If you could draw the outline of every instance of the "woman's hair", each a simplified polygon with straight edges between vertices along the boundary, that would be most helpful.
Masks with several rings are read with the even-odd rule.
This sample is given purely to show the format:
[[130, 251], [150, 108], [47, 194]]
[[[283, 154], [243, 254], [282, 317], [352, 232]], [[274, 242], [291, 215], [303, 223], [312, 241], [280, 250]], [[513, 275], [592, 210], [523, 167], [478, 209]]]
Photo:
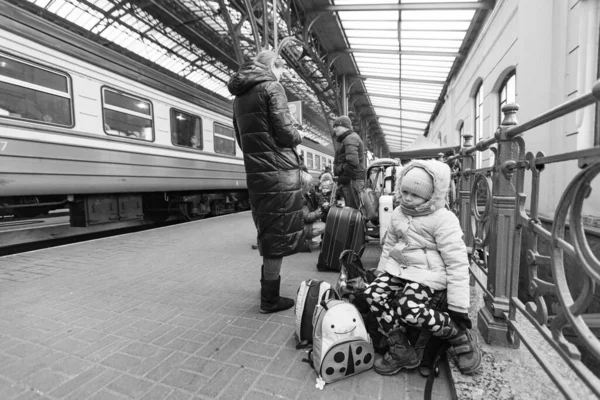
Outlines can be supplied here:
[[281, 68], [284, 64], [282, 59], [275, 52], [268, 50], [263, 50], [257, 54], [254, 58], [254, 63], [260, 67], [264, 69], [269, 70], [273, 62], [277, 68]]

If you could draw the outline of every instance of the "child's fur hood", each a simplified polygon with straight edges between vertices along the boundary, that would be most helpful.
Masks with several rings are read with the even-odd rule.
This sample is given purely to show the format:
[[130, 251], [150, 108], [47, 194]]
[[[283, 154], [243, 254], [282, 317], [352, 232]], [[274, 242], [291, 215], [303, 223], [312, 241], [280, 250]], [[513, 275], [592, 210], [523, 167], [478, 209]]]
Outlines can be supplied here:
[[394, 198], [399, 202], [401, 198], [401, 193], [400, 189], [402, 180], [408, 171], [416, 167], [420, 167], [430, 174], [433, 180], [434, 187], [434, 191], [431, 199], [417, 208], [417, 211], [424, 211], [429, 210], [432, 212], [445, 207], [447, 203], [447, 199], [448, 191], [450, 186], [451, 174], [448, 164], [432, 159], [430, 160], [413, 160], [404, 167], [397, 175]]

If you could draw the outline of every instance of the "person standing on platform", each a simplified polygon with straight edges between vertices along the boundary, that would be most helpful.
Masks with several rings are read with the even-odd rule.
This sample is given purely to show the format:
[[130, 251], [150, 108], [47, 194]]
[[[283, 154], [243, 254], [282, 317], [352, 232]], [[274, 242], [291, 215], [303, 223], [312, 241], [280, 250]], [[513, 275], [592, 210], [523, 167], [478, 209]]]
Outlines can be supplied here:
[[279, 80], [284, 71], [284, 62], [274, 51], [262, 50], [250, 61], [243, 64], [227, 85], [230, 93], [235, 96], [233, 107], [233, 124], [237, 141], [244, 154], [244, 160], [247, 184], [253, 219], [257, 230], [258, 249], [263, 259], [263, 265], [261, 269], [261, 292], [260, 313], [271, 313], [291, 308], [295, 304], [292, 299], [280, 296], [280, 274], [283, 258], [301, 251], [305, 241], [303, 223], [301, 177], [301, 167], [300, 160], [295, 148], [301, 143], [302, 138], [294, 126], [284, 89]]
[[360, 192], [364, 189], [365, 181], [364, 156], [364, 145], [359, 135], [352, 131], [352, 124], [350, 118], [346, 116], [341, 116], [334, 121], [333, 127], [336, 139], [340, 144], [336, 152], [334, 171], [342, 191], [346, 206], [352, 207], [358, 209], [360, 205]]

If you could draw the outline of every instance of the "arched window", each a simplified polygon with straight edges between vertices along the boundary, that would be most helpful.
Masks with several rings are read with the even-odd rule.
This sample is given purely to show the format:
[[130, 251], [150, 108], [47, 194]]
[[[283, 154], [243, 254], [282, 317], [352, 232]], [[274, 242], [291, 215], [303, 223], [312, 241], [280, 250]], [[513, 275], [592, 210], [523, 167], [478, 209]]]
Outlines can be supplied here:
[[[483, 87], [482, 83], [480, 83], [475, 93], [474, 100], [474, 125], [473, 129], [474, 135], [473, 139], [475, 144], [482, 139], [483, 129]], [[482, 159], [481, 154], [475, 153], [475, 164], [476, 168], [480, 168]]]
[[516, 102], [516, 72], [514, 71], [507, 75], [502, 84], [500, 88], [498, 93], [499, 103], [499, 124], [502, 122], [503, 118], [502, 108], [505, 104], [514, 103]]
[[483, 123], [482, 124], [483, 110], [483, 86], [481, 83], [475, 93], [474, 112], [474, 144], [481, 140]]

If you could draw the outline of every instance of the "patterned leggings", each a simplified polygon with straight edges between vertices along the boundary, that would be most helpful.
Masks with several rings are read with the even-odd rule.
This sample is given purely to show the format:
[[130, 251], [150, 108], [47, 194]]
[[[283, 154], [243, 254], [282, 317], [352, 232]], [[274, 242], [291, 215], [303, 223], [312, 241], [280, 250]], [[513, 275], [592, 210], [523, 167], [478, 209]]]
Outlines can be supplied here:
[[397, 327], [406, 332], [406, 326], [416, 327], [428, 329], [434, 333], [445, 327], [449, 326], [450, 318], [446, 312], [440, 312], [429, 308], [429, 303], [434, 293], [433, 289], [415, 282], [407, 281], [384, 272], [369, 285], [364, 293], [367, 301], [382, 330], [386, 334]]

